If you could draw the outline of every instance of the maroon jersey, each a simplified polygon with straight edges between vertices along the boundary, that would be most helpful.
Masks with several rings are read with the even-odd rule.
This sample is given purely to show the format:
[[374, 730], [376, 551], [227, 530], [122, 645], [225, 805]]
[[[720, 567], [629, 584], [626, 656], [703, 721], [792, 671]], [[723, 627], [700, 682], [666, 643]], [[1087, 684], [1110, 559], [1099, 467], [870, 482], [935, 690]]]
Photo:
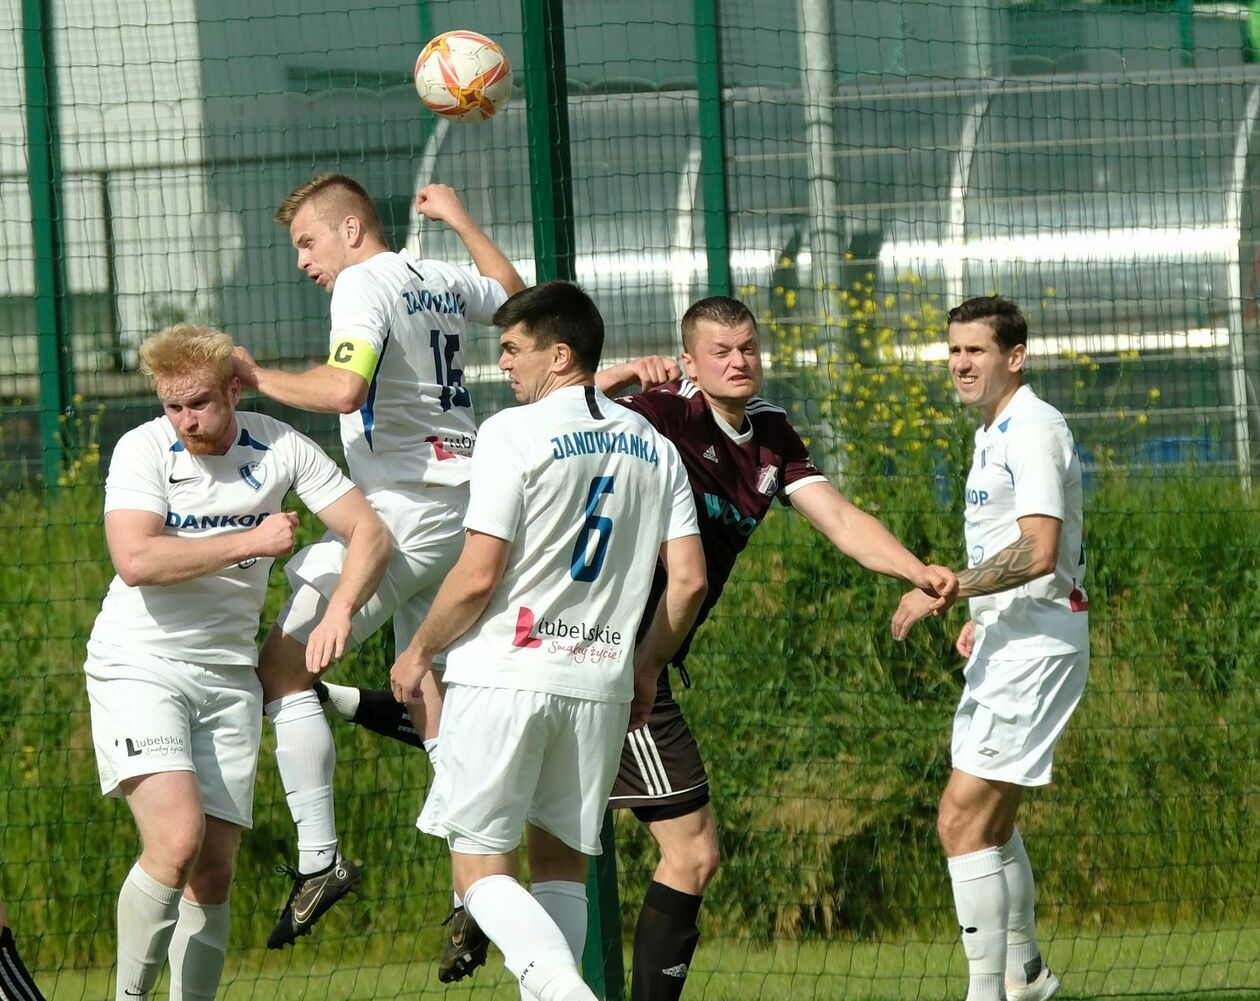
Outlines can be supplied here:
[[[719, 598], [738, 557], [777, 496], [784, 501], [792, 488], [823, 478], [784, 411], [756, 397], [749, 401], [743, 427], [735, 431], [715, 416], [698, 387], [685, 379], [663, 385], [648, 392], [620, 398], [616, 401], [640, 413], [678, 448], [689, 478], [699, 518], [701, 539], [707, 566], [708, 592], [692, 629], [673, 660], [682, 664], [695, 632]], [[646, 629], [663, 589], [664, 571], [659, 568], [641, 628]]]

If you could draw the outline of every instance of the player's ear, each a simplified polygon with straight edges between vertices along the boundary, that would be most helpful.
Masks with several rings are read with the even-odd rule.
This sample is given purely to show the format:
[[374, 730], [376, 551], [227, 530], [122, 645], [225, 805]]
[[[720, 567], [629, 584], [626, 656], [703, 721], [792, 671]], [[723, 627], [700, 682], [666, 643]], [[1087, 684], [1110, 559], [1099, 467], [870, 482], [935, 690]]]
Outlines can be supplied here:
[[1027, 360], [1027, 348], [1025, 344], [1017, 344], [1010, 352], [1008, 358], [1008, 369], [1013, 373], [1022, 372]]
[[688, 351], [683, 351], [680, 356], [685, 374], [692, 382], [696, 381], [696, 373], [694, 360]]
[[232, 376], [228, 384], [228, 398], [231, 405], [234, 409], [238, 405], [241, 395], [241, 383], [239, 377]]
[[356, 216], [350, 215], [343, 220], [342, 229], [344, 235], [350, 245], [357, 247], [362, 241], [364, 233], [363, 227], [360, 219]]
[[572, 347], [565, 343], [558, 341], [552, 344], [552, 372], [566, 372], [575, 366], [576, 361]]

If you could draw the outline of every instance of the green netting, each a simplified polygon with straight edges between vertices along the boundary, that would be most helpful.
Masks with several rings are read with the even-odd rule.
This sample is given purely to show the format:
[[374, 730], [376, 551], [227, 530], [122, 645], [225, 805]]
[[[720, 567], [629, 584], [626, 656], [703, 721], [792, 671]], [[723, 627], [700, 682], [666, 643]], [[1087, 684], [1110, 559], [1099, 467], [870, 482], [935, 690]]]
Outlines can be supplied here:
[[[1033, 385], [1068, 414], [1085, 461], [1094, 640], [1091, 687], [1059, 750], [1055, 785], [1031, 797], [1021, 822], [1039, 880], [1040, 939], [1068, 997], [1234, 995], [1260, 990], [1260, 666], [1257, 662], [1256, 339], [1260, 265], [1257, 14], [1251, 4], [865, 0], [680, 3], [571, 0], [563, 9], [576, 274], [606, 313], [611, 361], [648, 351], [676, 354], [681, 311], [720, 281], [716, 260], [761, 320], [770, 399], [788, 408], [837, 482], [920, 553], [957, 565], [971, 419], [954, 406], [943, 367], [943, 310], [970, 295], [999, 291], [1023, 305], [1033, 329]], [[428, 179], [450, 181], [528, 279], [535, 273], [531, 183], [527, 110], [521, 97], [484, 126], [441, 125], [419, 105], [408, 75], [421, 44], [437, 31], [467, 27], [494, 36], [523, 71], [523, 10], [502, 0], [417, 3], [12, 0], [0, 7], [0, 232], [0, 397], [4, 398], [0, 515], [0, 714], [8, 737], [0, 757], [0, 886], [30, 963], [57, 999], [109, 995], [115, 896], [138, 848], [126, 808], [98, 796], [81, 670], [85, 639], [112, 572], [101, 532], [101, 471], [119, 434], [157, 412], [134, 357], [144, 336], [180, 317], [219, 323], [263, 360], [295, 368], [324, 360], [328, 302], [298, 274], [273, 210], [292, 185], [325, 168], [354, 174], [378, 198], [392, 243], [458, 261], [464, 252], [452, 235], [411, 217], [411, 193]], [[961, 611], [898, 647], [886, 635], [898, 588], [858, 571], [794, 516], [777, 512], [760, 531], [689, 661], [696, 688], [682, 696], [712, 773], [724, 864], [709, 893], [686, 997], [940, 999], [962, 996], [966, 970], [933, 826], [960, 677], [951, 642]], [[293, 832], [265, 738], [254, 831], [243, 840], [224, 996], [236, 998], [401, 997], [432, 990], [450, 893], [443, 846], [411, 829], [430, 776], [426, 760], [357, 730], [338, 729], [338, 801], [345, 849], [368, 865], [365, 890], [290, 952], [261, 948], [288, 885], [272, 869], [292, 854]], [[618, 817], [619, 888], [626, 944], [656, 855], [642, 828]], [[510, 401], [495, 367], [495, 331], [476, 330], [465, 378], [484, 417]], [[379, 636], [337, 670], [349, 683], [381, 684], [392, 656]], [[452, 995], [517, 997], [497, 959]], [[32, 90], [34, 42], [51, 55], [51, 117]], [[277, 413], [335, 448], [335, 422], [255, 402]], [[44, 489], [46, 457], [62, 452], [61, 489]], [[696, 25], [716, 16], [718, 45], [697, 44]], [[264, 623], [271, 623], [284, 583], [277, 573]], [[40, 137], [54, 127], [52, 174]]]

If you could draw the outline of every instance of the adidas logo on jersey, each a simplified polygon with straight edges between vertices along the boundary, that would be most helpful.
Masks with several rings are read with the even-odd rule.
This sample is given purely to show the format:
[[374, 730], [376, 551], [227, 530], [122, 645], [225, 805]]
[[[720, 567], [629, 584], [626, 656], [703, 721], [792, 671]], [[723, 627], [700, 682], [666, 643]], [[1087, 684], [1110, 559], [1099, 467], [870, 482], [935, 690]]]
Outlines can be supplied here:
[[715, 447], [711, 445], [703, 452], [703, 458], [714, 463], [718, 463], [719, 461]]
[[688, 966], [685, 962], [672, 967], [662, 969], [661, 972], [663, 975], [680, 979], [685, 979], [688, 972]]

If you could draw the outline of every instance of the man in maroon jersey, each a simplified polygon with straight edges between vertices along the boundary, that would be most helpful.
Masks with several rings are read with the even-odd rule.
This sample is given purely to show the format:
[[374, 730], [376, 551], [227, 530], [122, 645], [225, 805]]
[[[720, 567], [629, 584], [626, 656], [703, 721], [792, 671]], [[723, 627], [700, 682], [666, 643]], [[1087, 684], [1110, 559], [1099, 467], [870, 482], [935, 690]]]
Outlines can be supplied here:
[[[940, 611], [956, 598], [957, 578], [945, 567], [923, 565], [876, 520], [847, 501], [816, 467], [785, 412], [756, 396], [764, 381], [756, 321], [746, 305], [729, 297], [711, 297], [692, 304], [682, 319], [684, 379], [673, 360], [651, 356], [606, 369], [595, 377], [600, 389], [610, 394], [637, 383], [642, 391], [617, 401], [641, 413], [679, 449], [694, 492], [707, 568], [708, 593], [694, 626], [673, 660], [686, 684], [684, 662], [695, 632], [718, 600], [739, 555], [777, 497], [798, 511], [839, 550], [872, 571], [901, 579], [935, 596]], [[650, 722], [628, 734], [610, 807], [631, 809], [657, 841], [661, 857], [646, 894], [635, 931], [631, 997], [636, 1001], [680, 998], [700, 934], [697, 921], [703, 894], [718, 866], [718, 845], [707, 774], [694, 737], [673, 695], [668, 672], [662, 674]], [[388, 694], [328, 688], [335, 708], [354, 721], [407, 742], [414, 742], [400, 725], [400, 707], [387, 705]], [[458, 914], [441, 972], [452, 980], [468, 974], [485, 959], [465, 915]], [[649, 621], [665, 583], [659, 570], [643, 621]]]

